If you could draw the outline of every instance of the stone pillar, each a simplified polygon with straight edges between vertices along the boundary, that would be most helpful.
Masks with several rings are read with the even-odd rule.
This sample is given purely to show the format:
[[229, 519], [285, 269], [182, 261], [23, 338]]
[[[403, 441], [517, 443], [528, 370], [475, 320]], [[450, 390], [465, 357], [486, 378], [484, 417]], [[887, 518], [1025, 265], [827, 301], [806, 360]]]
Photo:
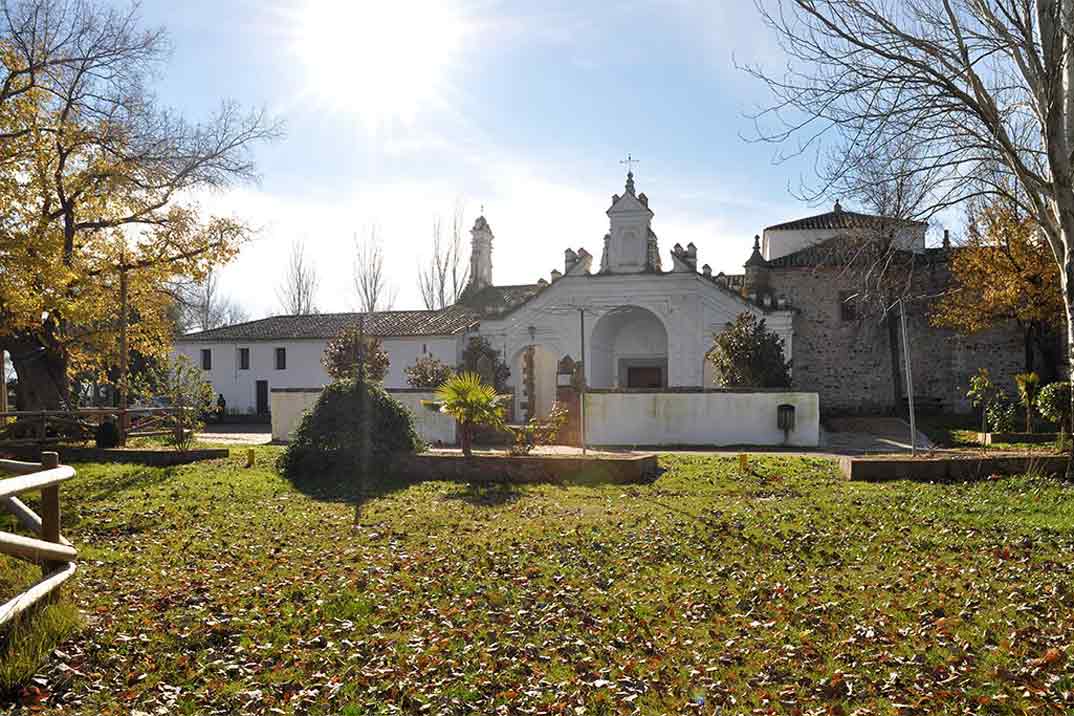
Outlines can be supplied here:
[[560, 432], [557, 440], [559, 444], [581, 447], [580, 416], [580, 385], [581, 375], [578, 364], [568, 355], [559, 362], [557, 370], [556, 402], [566, 408], [568, 415], [566, 423]]

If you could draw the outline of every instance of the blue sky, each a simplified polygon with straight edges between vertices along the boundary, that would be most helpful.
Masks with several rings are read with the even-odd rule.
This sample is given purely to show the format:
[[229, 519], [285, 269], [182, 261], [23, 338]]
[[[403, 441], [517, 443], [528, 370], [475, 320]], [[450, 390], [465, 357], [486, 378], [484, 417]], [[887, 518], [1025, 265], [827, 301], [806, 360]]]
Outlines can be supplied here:
[[629, 153], [641, 160], [635, 171], [639, 190], [648, 194], [663, 252], [692, 240], [713, 270], [738, 271], [749, 253], [752, 236], [768, 225], [816, 211], [798, 202], [789, 191], [811, 167], [809, 161], [774, 164], [775, 147], [745, 141], [753, 126], [744, 114], [766, 99], [765, 88], [735, 68], [734, 61], [782, 65], [776, 41], [758, 19], [752, 2], [493, 2], [489, 0], [448, 0], [401, 3], [331, 0], [146, 0], [141, 7], [146, 24], [167, 26], [174, 52], [156, 87], [161, 100], [196, 121], [226, 98], [265, 108], [286, 122], [286, 137], [256, 150], [262, 181], [200, 198], [206, 210], [241, 216], [259, 228], [257, 237], [222, 274], [223, 288], [257, 317], [278, 311], [275, 293], [292, 240], [303, 239], [320, 272], [320, 310], [350, 310], [356, 305], [350, 285], [353, 235], [365, 235], [375, 224], [386, 248], [388, 270], [398, 291], [396, 308], [417, 308], [416, 265], [428, 252], [432, 222], [462, 206], [469, 227], [483, 204], [495, 235], [494, 267], [496, 283], [530, 283], [562, 265], [563, 249], [584, 247], [598, 256], [611, 194], [622, 191], [624, 172], [619, 162]]

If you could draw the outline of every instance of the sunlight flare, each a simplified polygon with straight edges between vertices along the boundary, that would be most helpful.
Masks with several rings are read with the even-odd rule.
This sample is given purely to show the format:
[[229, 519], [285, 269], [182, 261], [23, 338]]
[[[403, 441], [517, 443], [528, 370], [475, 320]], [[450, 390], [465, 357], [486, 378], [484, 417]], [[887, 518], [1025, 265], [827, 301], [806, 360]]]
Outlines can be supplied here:
[[305, 70], [307, 86], [316, 101], [330, 108], [355, 114], [369, 127], [374, 128], [397, 121], [411, 123], [422, 112], [447, 106], [449, 76], [458, 59], [467, 24], [460, 8], [453, 2], [426, 0], [408, 3], [391, 3], [372, 0], [305, 0], [293, 18], [294, 34], [293, 49]]

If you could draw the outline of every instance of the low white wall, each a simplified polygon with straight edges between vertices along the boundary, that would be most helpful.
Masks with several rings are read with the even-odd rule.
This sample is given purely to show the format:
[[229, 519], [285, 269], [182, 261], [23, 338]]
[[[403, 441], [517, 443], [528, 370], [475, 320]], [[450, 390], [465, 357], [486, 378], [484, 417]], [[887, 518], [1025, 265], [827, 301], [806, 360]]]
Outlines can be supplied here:
[[[819, 443], [819, 398], [817, 393], [791, 392], [699, 392], [599, 392], [586, 394], [586, 415], [587, 443], [592, 445], [701, 446], [728, 446], [732, 445], [816, 447]], [[786, 437], [777, 425], [777, 405], [788, 404], [795, 406], [795, 427]]]
[[434, 391], [396, 390], [388, 389], [388, 393], [408, 409], [413, 414], [415, 431], [427, 443], [434, 445], [439, 442], [450, 445], [456, 443], [456, 421], [451, 416], [431, 410], [422, 405], [420, 401], [428, 401], [434, 399]]
[[[420, 438], [430, 444], [442, 443], [454, 444], [456, 440], [456, 424], [454, 419], [449, 416], [430, 410], [421, 405], [421, 401], [433, 399], [433, 391], [390, 390], [386, 391], [397, 400], [413, 414], [415, 430]], [[313, 407], [321, 393], [321, 388], [314, 389], [275, 389], [271, 391], [272, 437], [274, 441], [286, 442], [290, 440], [305, 412]]]
[[289, 441], [297, 428], [305, 412], [313, 407], [322, 392], [321, 388], [298, 388], [294, 389], [273, 389], [270, 394], [270, 401], [272, 436], [273, 441]]

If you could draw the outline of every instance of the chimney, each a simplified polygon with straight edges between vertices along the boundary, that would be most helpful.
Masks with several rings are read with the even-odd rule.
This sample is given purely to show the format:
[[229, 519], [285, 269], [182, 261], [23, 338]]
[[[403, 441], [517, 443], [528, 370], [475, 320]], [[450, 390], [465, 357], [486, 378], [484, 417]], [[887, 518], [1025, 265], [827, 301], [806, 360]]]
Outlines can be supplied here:
[[554, 282], [561, 278], [563, 274], [557, 269], [553, 269], [551, 273], [551, 281]]
[[472, 240], [470, 276], [470, 284], [477, 289], [492, 285], [492, 244], [494, 236], [484, 216], [479, 216], [471, 230]]
[[711, 278], [711, 269], [710, 265], [706, 264], [702, 266], [702, 272], [705, 277]]
[[570, 273], [571, 270], [578, 261], [578, 256], [573, 249], [567, 248], [564, 253], [565, 258], [564, 263], [564, 273]]
[[949, 230], [945, 228], [942, 243], [942, 247], [945, 249], [950, 249], [951, 247], [950, 239], [949, 234]]

